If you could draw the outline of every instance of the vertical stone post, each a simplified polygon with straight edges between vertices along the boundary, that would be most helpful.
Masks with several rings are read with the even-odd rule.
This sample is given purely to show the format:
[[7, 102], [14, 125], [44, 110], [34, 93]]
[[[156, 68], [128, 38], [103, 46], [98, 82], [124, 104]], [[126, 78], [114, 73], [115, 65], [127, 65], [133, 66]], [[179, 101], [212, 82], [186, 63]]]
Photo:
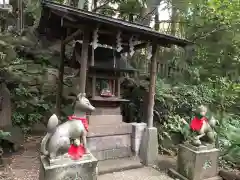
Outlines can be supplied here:
[[140, 148], [140, 153], [139, 155], [144, 165], [153, 165], [157, 159], [158, 151], [158, 139], [157, 128], [153, 127], [153, 112], [154, 108], [155, 90], [156, 83], [157, 67], [157, 48], [158, 50], [157, 44], [153, 43], [152, 46], [152, 56], [151, 61], [150, 80], [148, 96], [148, 106], [146, 115], [147, 121], [147, 127], [144, 132], [142, 142]]

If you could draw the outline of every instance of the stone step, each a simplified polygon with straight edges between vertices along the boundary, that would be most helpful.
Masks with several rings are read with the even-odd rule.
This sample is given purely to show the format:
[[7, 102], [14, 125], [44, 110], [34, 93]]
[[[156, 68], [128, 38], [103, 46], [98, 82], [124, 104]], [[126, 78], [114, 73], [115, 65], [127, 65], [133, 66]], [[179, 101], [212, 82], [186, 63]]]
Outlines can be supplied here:
[[133, 156], [133, 154], [131, 148], [132, 147], [120, 147], [122, 148], [111, 149], [107, 149], [99, 151], [92, 151], [90, 150], [93, 155], [100, 161], [110, 159], [111, 159], [128, 158]]
[[99, 175], [110, 173], [123, 171], [126, 170], [135, 169], [143, 167], [143, 165], [140, 161], [139, 157], [133, 156], [132, 157], [124, 158], [115, 159], [111, 159], [100, 161], [99, 160], [98, 167], [98, 171]]

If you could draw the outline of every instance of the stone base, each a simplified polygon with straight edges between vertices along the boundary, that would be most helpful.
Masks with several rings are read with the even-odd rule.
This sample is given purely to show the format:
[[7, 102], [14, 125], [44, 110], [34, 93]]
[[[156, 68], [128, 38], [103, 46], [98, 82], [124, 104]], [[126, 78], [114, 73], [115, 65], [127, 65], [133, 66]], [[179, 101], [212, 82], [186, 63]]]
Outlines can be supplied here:
[[150, 165], [154, 165], [157, 160], [158, 152], [158, 137], [157, 128], [153, 127], [151, 128], [146, 128], [143, 134], [142, 143], [141, 141], [140, 150], [140, 154], [139, 152], [140, 160], [141, 158], [143, 164], [148, 166]]
[[208, 146], [204, 146], [196, 147], [189, 144], [183, 144], [179, 146], [178, 154], [177, 167], [177, 171], [176, 171], [172, 169], [169, 171], [170, 174], [175, 175], [179, 178], [181, 177], [190, 180], [197, 180], [214, 179], [218, 179], [219, 177], [217, 176], [218, 172], [217, 170], [218, 164], [218, 160], [219, 150], [213, 147], [212, 145]]
[[[190, 180], [179, 173], [175, 170], [171, 168], [172, 169], [169, 169], [168, 173], [170, 177], [171, 177], [181, 180]], [[205, 180], [221, 180], [223, 179], [219, 176], [215, 176], [215, 177], [204, 179]]]
[[79, 160], [73, 161], [75, 160], [62, 161], [62, 165], [50, 165], [47, 157], [43, 156], [40, 157], [40, 167], [39, 180], [73, 180], [71, 179], [78, 180], [97, 180], [97, 166], [98, 162], [96, 158], [91, 154], [87, 154], [85, 157], [85, 155]]

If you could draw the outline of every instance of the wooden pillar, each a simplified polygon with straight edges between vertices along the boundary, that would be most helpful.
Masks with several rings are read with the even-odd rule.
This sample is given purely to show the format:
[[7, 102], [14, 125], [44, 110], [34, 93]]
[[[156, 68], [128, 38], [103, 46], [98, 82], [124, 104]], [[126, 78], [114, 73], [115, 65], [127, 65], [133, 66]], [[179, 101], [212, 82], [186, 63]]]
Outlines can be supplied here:
[[61, 42], [61, 57], [59, 69], [59, 72], [58, 85], [56, 99], [56, 113], [59, 117], [60, 116], [61, 108], [62, 90], [63, 92], [63, 81], [64, 71], [64, 67], [65, 51], [65, 44], [63, 44], [63, 39]]
[[148, 105], [146, 119], [147, 117], [147, 124], [148, 128], [154, 127], [153, 126], [153, 113], [154, 107], [155, 93], [156, 85], [157, 67], [157, 44], [152, 44], [152, 54], [150, 70], [150, 80], [148, 96]]
[[92, 97], [93, 99], [96, 95], [96, 77], [95, 73], [92, 77]]
[[91, 66], [94, 66], [95, 62], [95, 51], [92, 45], [91, 50], [92, 50], [91, 57]]
[[115, 81], [117, 81], [117, 97], [120, 98], [121, 94], [120, 90], [121, 92], [121, 85], [120, 78], [119, 78]]
[[88, 29], [84, 29], [83, 35], [83, 39], [81, 55], [80, 58], [81, 56], [80, 64], [81, 62], [80, 73], [80, 93], [85, 93], [86, 85], [87, 72], [88, 66], [87, 68], [88, 64], [88, 53], [89, 45], [90, 31]]

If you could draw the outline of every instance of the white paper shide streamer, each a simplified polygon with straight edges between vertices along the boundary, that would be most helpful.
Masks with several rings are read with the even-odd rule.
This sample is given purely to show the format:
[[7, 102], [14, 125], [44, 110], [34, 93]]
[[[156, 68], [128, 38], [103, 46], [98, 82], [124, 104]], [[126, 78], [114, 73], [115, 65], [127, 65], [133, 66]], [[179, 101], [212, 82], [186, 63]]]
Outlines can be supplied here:
[[132, 57], [135, 51], [134, 50], [134, 46], [133, 35], [129, 40], [129, 53], [131, 57]]
[[116, 48], [117, 52], [119, 52], [123, 49], [122, 46], [121, 32], [119, 31], [116, 38], [117, 43]]
[[152, 46], [150, 42], [149, 44], [148, 42], [146, 51], [147, 55], [147, 59], [150, 60], [152, 56]]
[[98, 28], [94, 30], [93, 35], [93, 40], [92, 45], [93, 49], [96, 49], [98, 46], [98, 33], [99, 29]]

